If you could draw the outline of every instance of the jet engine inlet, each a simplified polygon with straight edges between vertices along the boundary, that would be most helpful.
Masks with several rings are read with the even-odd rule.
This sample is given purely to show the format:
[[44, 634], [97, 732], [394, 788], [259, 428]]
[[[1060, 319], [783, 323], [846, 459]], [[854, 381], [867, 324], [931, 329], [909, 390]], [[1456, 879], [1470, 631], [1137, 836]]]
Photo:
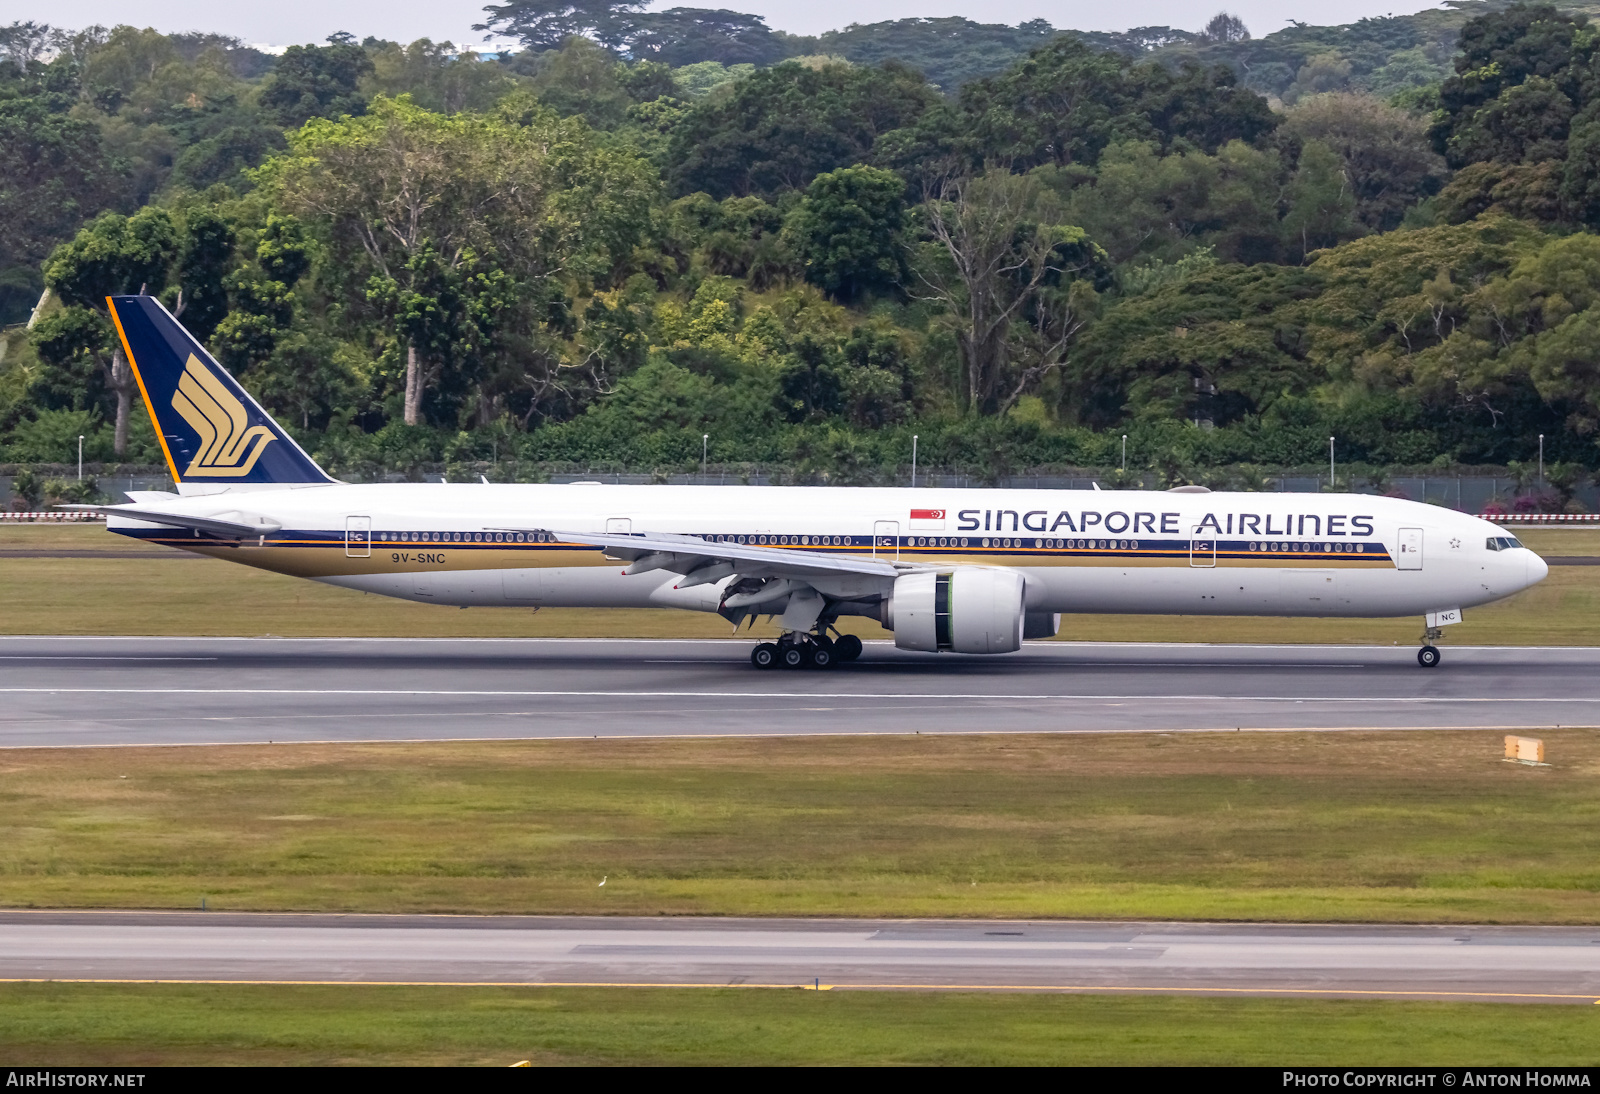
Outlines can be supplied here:
[[910, 650], [989, 654], [1016, 652], [1021, 646], [1025, 622], [1023, 577], [1014, 571], [973, 568], [961, 568], [947, 572], [920, 572], [897, 577], [885, 614], [887, 624], [894, 632], [897, 647]]

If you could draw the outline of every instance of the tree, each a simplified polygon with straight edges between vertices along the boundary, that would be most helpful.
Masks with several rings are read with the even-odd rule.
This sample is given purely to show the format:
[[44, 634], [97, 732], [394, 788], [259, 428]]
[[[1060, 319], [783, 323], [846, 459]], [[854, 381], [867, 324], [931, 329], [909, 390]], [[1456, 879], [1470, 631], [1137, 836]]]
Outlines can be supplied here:
[[71, 316], [38, 333], [41, 341], [55, 339], [58, 357], [65, 357], [69, 351], [86, 353], [96, 363], [116, 401], [114, 451], [120, 458], [127, 450], [129, 421], [136, 381], [119, 341], [109, 337], [105, 297], [112, 295], [137, 294], [163, 286], [179, 247], [179, 235], [166, 211], [149, 207], [129, 218], [113, 213], [102, 214], [54, 252], [45, 268], [45, 284], [73, 309], [94, 313], [99, 321], [87, 322], [87, 316]]
[[705, 61], [671, 70], [672, 87], [668, 94], [691, 99], [701, 98], [727, 83], [754, 74], [755, 65], [744, 65], [726, 66], [716, 61]]
[[312, 118], [337, 118], [345, 115], [358, 116], [365, 112], [366, 100], [358, 88], [361, 79], [374, 73], [373, 63], [365, 49], [344, 36], [334, 35], [326, 46], [290, 46], [278, 60], [272, 76], [259, 98], [262, 108], [274, 114], [284, 127], [297, 127]]
[[588, 37], [613, 50], [619, 50], [633, 34], [635, 13], [647, 5], [647, 0], [509, 0], [505, 3], [488, 5], [483, 10], [490, 14], [485, 23], [474, 25], [473, 29], [516, 37], [530, 50], [557, 49], [571, 37]]
[[[1436, 149], [1459, 168], [1504, 144], [1517, 118], [1539, 122], [1521, 107], [1535, 105], [1532, 99], [1512, 100], [1495, 113], [1490, 133], [1469, 135], [1468, 131], [1479, 127], [1480, 111], [1510, 90], [1537, 76], [1553, 83], [1551, 89], [1570, 99], [1579, 90], [1571, 71], [1575, 61], [1587, 61], [1595, 44], [1588, 35], [1580, 42], [1577, 36], [1587, 21], [1584, 16], [1567, 15], [1546, 4], [1516, 3], [1501, 11], [1492, 11], [1468, 21], [1461, 29], [1455, 75], [1445, 81], [1439, 91], [1440, 110], [1430, 131]], [[1561, 126], [1572, 112], [1569, 101]]]
[[1445, 177], [1445, 165], [1429, 144], [1425, 121], [1365, 94], [1335, 93], [1304, 98], [1286, 113], [1283, 130], [1302, 141], [1317, 141], [1340, 155], [1355, 203], [1357, 220], [1369, 231], [1389, 231], [1398, 227], [1408, 208], [1438, 190]]
[[1338, 52], [1328, 51], [1311, 56], [1298, 70], [1294, 82], [1283, 91], [1283, 102], [1292, 105], [1309, 96], [1346, 91], [1350, 86], [1353, 70], [1353, 64]]
[[806, 279], [842, 301], [853, 302], [869, 292], [893, 292], [905, 282], [905, 183], [898, 175], [878, 168], [855, 166], [819, 175], [808, 185], [804, 197], [785, 224], [785, 233], [805, 269]]
[[1264, 97], [1248, 88], [1238, 86], [1233, 71], [1225, 65], [1203, 66], [1188, 63], [1174, 71], [1161, 66], [1139, 66], [1136, 70], [1143, 88], [1134, 110], [1150, 120], [1165, 148], [1193, 146], [1212, 154], [1233, 141], [1259, 146], [1278, 126], [1281, 118], [1272, 111]]
[[964, 395], [969, 409], [984, 415], [1008, 411], [1040, 378], [1065, 366], [1072, 345], [1097, 306], [1096, 280], [1104, 286], [1109, 276], [1104, 253], [1078, 228], [1062, 223], [1060, 206], [1035, 178], [992, 169], [982, 175], [950, 178], [931, 195], [923, 213], [929, 238], [917, 270], [924, 296], [946, 307], [962, 359]]
[[1262, 264], [1253, 266], [1206, 265], [1109, 306], [1087, 334], [1063, 381], [1067, 408], [1076, 420], [1104, 426], [1140, 420], [1209, 419], [1221, 425], [1270, 410], [1280, 399], [1304, 395], [1325, 376], [1314, 363], [1303, 359], [1305, 319], [1295, 308], [1322, 289], [1323, 279], [1313, 271]]
[[1043, 167], [1034, 173], [1052, 188], [1068, 191], [1069, 222], [1082, 226], [1120, 264], [1147, 257], [1170, 262], [1198, 245], [1212, 246], [1224, 261], [1276, 261], [1281, 255], [1279, 217], [1282, 165], [1278, 154], [1234, 141], [1211, 156], [1198, 152], [1159, 156], [1153, 143], [1129, 142], [1108, 147], [1094, 173]]
[[635, 16], [635, 30], [627, 46], [632, 59], [657, 61], [676, 67], [707, 61], [715, 61], [724, 65], [747, 64], [766, 66], [782, 60], [791, 53], [786, 43], [769, 29], [762, 17], [718, 9], [672, 8], [664, 11]]
[[755, 194], [770, 198], [782, 191], [805, 188], [818, 173], [868, 161], [878, 135], [911, 125], [937, 101], [937, 95], [920, 77], [901, 67], [861, 68], [838, 63], [809, 68], [789, 61], [736, 82], [730, 93], [698, 101], [673, 132], [668, 152], [670, 183], [679, 195], [702, 190], [718, 198]]
[[1300, 161], [1287, 189], [1288, 211], [1283, 220], [1283, 230], [1292, 247], [1302, 258], [1314, 250], [1335, 245], [1359, 234], [1354, 217], [1356, 203], [1345, 174], [1342, 159], [1326, 145], [1318, 141], [1308, 141], [1301, 150]]
[[840, 56], [860, 65], [875, 65], [895, 60], [921, 72], [947, 94], [955, 94], [966, 82], [1001, 72], [1032, 50], [1054, 38], [1058, 32], [1045, 20], [1035, 20], [1013, 27], [1002, 24], [982, 24], [960, 17], [910, 18], [867, 24], [856, 24], [823, 34], [817, 40], [817, 53]]
[[1435, 206], [1438, 217], [1443, 223], [1458, 224], [1483, 214], [1499, 214], [1546, 223], [1560, 223], [1577, 208], [1570, 204], [1582, 191], [1568, 184], [1569, 173], [1561, 160], [1546, 160], [1532, 163], [1483, 162], [1471, 164], [1457, 172], [1437, 196]]
[[33, 61], [24, 73], [0, 67], [0, 210], [0, 280], [0, 323], [21, 320], [41, 289], [37, 268], [57, 243], [71, 235], [87, 217], [116, 201], [122, 185], [95, 123], [70, 114], [78, 94], [77, 76], [68, 62], [45, 66]]
[[1235, 76], [1228, 68], [1187, 65], [1174, 72], [1156, 64], [1136, 64], [1124, 55], [1096, 52], [1075, 38], [1062, 38], [1032, 52], [1027, 59], [1000, 76], [967, 84], [961, 91], [958, 130], [972, 163], [996, 159], [1024, 169], [1044, 164], [1092, 166], [1109, 144], [1131, 140], [1151, 140], [1165, 150], [1178, 140], [1212, 153], [1231, 140], [1257, 141], [1278, 124], [1261, 95], [1235, 86]]
[[169, 38], [152, 28], [141, 29], [125, 25], [114, 28], [104, 42], [87, 55], [82, 68], [85, 96], [108, 113], [116, 113], [122, 104], [169, 66], [181, 63], [181, 56]]
[[[637, 242], [652, 194], [647, 167], [631, 154], [599, 148], [581, 122], [560, 119], [527, 99], [509, 99], [495, 116], [433, 114], [402, 100], [378, 99], [366, 117], [313, 121], [291, 136], [289, 153], [265, 167], [262, 175], [284, 209], [317, 222], [331, 242], [356, 306], [374, 308], [405, 353], [404, 423], [420, 425], [430, 388], [461, 398], [509, 347], [506, 341], [520, 319], [541, 327], [551, 319], [544, 307], [563, 282], [606, 272]], [[546, 376], [556, 369], [542, 349], [536, 353]]]
[[1568, 143], [1568, 149], [1561, 185], [1561, 202], [1564, 216], [1574, 222], [1594, 228], [1600, 226], [1600, 122], [1592, 121], [1572, 128]]
[[1531, 76], [1523, 83], [1507, 88], [1456, 129], [1451, 139], [1449, 155], [1458, 165], [1489, 161], [1515, 163], [1565, 158], [1569, 127], [1575, 111], [1574, 103], [1553, 80], [1541, 76]]
[[1093, 164], [1106, 146], [1116, 141], [1154, 136], [1153, 127], [1133, 112], [1140, 88], [1126, 57], [1094, 51], [1077, 39], [1063, 38], [1035, 51], [1004, 74], [967, 84], [961, 91], [959, 127], [975, 159], [995, 158], [1024, 169], [1044, 164]]
[[791, 347], [790, 359], [783, 370], [780, 382], [780, 400], [789, 420], [799, 422], [824, 418], [838, 412], [843, 402], [842, 378], [836, 346], [808, 332], [795, 339]]
[[298, 219], [268, 209], [264, 221], [243, 234], [253, 242], [253, 257], [223, 279], [230, 308], [210, 341], [221, 360], [270, 408], [284, 417], [298, 419], [303, 430], [330, 422], [341, 414], [348, 417], [362, 409], [365, 388], [349, 347], [340, 343], [328, 325], [316, 323], [301, 305], [308, 291], [302, 282], [311, 267], [311, 242]]
[[1242, 19], [1236, 15], [1226, 12], [1219, 12], [1210, 19], [1201, 33], [1201, 37], [1207, 41], [1226, 43], [1248, 41], [1251, 36]]
[[235, 234], [233, 224], [214, 209], [196, 205], [186, 210], [181, 220], [182, 232], [173, 272], [178, 283], [172, 309], [199, 340], [208, 342], [229, 310], [227, 280], [233, 265]]
[[543, 53], [532, 86], [540, 101], [563, 116], [580, 116], [598, 128], [613, 128], [622, 121], [633, 102], [620, 80], [625, 68], [613, 55], [585, 38], [574, 37], [567, 40], [560, 49]]
[[517, 81], [506, 65], [481, 62], [474, 53], [460, 51], [451, 43], [420, 39], [405, 46], [391, 42], [365, 49], [372, 62], [372, 74], [361, 83], [361, 88], [392, 97], [408, 93], [418, 105], [437, 112], [454, 113], [463, 110], [482, 112], [491, 110], [498, 99], [516, 87]]

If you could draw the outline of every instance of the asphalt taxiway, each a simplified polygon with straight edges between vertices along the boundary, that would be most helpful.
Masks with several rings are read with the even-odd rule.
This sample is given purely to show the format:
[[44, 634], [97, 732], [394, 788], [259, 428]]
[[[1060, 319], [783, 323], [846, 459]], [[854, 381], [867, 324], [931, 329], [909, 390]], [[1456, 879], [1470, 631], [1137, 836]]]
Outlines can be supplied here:
[[1593, 928], [1265, 925], [981, 921], [809, 920], [314, 915], [106, 912], [2, 912], [0, 916], [0, 981], [110, 981], [755, 986], [952, 989], [1392, 997], [1591, 1004], [1600, 999], [1600, 932]]
[[108, 638], [0, 638], [0, 747], [636, 736], [1087, 731], [1282, 730], [1501, 728], [1515, 730], [1600, 724], [1600, 648], [1447, 648], [1441, 668], [1420, 669], [1411, 648], [1042, 643], [1001, 658], [906, 654], [885, 643], [869, 643], [861, 661], [828, 671], [754, 670], [743, 641]]

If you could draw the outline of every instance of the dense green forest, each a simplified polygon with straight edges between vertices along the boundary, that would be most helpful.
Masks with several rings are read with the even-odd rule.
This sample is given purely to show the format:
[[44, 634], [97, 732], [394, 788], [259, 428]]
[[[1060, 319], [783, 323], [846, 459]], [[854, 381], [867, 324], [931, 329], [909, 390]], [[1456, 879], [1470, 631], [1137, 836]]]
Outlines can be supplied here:
[[915, 432], [923, 463], [991, 477], [1042, 465], [1116, 465], [1126, 434], [1137, 466], [1165, 483], [1324, 460], [1333, 435], [1343, 462], [1382, 466], [1511, 464], [1544, 449], [1565, 481], [1600, 464], [1600, 36], [1581, 9], [1482, 1], [1336, 28], [1297, 26], [1258, 39], [1225, 13], [1197, 32], [1152, 27], [1097, 35], [946, 19], [899, 20], [798, 39], [727, 11], [515, 0], [486, 9], [485, 28], [521, 39], [526, 48], [489, 57], [444, 44], [340, 36], [271, 56], [216, 35], [14, 25], [0, 32], [0, 462], [66, 462], [82, 433], [92, 462], [153, 463], [153, 438], [103, 310], [107, 293], [156, 293], [331, 470], [354, 477], [490, 460], [495, 476], [525, 476], [552, 460], [673, 471], [711, 462], [781, 464], [802, 481], [872, 482], [906, 464]]

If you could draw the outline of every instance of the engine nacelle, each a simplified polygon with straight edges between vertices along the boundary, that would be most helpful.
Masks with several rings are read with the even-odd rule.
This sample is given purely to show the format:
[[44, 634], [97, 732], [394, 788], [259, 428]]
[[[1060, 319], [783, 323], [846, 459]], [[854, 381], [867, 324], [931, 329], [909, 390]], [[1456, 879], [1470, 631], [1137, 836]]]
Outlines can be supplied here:
[[883, 621], [893, 630], [897, 648], [930, 652], [943, 651], [976, 654], [1015, 653], [1021, 646], [1025, 621], [1023, 576], [1015, 571], [966, 567], [947, 572], [918, 572], [896, 578]]

